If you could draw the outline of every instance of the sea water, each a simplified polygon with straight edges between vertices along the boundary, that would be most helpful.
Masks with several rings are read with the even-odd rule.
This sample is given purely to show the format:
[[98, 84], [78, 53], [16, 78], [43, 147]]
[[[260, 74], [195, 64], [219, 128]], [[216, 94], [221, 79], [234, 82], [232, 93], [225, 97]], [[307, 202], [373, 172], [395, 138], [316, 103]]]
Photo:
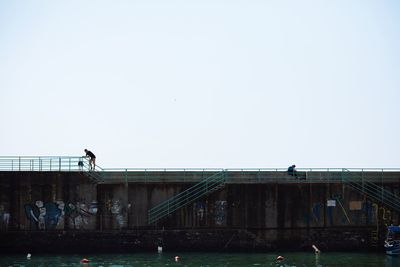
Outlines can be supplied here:
[[[383, 253], [322, 253], [318, 255], [311, 253], [160, 253], [156, 253], [109, 254], [76, 254], [72, 255], [60, 254], [32, 255], [30, 259], [23, 255], [0, 255], [0, 267], [45, 267], [49, 266], [66, 267], [72, 266], [103, 267], [201, 267], [234, 267], [238, 266], [261, 267], [351, 267], [400, 267], [400, 257], [387, 256]], [[284, 260], [278, 261], [276, 256], [283, 256]], [[84, 258], [89, 260], [89, 263], [80, 263]]]

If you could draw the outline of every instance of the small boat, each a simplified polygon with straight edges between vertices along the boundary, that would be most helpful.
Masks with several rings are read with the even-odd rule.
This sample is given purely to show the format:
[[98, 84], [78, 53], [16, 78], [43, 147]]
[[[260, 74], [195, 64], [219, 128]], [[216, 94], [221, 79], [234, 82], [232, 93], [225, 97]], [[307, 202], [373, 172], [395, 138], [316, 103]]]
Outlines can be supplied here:
[[391, 255], [400, 255], [400, 226], [388, 226], [386, 239], [385, 240], [384, 245], [386, 252], [386, 254]]

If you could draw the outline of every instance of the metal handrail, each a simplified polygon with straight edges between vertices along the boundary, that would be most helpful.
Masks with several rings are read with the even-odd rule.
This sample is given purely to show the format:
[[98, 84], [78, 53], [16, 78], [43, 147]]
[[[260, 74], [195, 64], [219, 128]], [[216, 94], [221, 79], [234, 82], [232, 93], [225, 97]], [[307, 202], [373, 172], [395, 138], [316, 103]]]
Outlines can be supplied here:
[[343, 182], [344, 182], [360, 192], [365, 194], [374, 199], [400, 212], [400, 197], [384, 188], [376, 184], [365, 179], [358, 173], [352, 173], [346, 169], [343, 169]]
[[[71, 167], [71, 170], [79, 169], [77, 164], [80, 159], [83, 159], [85, 163], [89, 163], [87, 157], [77, 156], [0, 156], [0, 171], [14, 171], [18, 170], [17, 165], [25, 168], [29, 167], [33, 170], [38, 170], [40, 166], [44, 166], [50, 168], [50, 162], [52, 165], [52, 170], [57, 160], [61, 161], [62, 169], [64, 171], [66, 166]], [[102, 168], [96, 164], [96, 169], [100, 171], [109, 172], [165, 172], [213, 172], [217, 171], [234, 172], [242, 171], [245, 172], [286, 172], [288, 168]], [[341, 172], [345, 169], [351, 172], [400, 172], [400, 168], [322, 168], [295, 168], [299, 172]]]
[[[226, 169], [220, 168], [102, 168], [96, 164], [96, 172], [91, 174], [91, 176], [96, 176], [97, 180], [107, 183], [117, 182], [157, 182], [165, 180], [176, 182], [197, 182], [216, 172], [224, 171], [229, 178], [229, 183], [234, 183], [246, 181], [253, 182], [300, 183], [312, 183], [339, 182], [341, 178], [340, 174], [345, 170], [352, 173], [357, 173], [361, 174], [362, 179], [370, 179], [370, 173], [381, 173], [382, 175], [376, 176], [375, 181], [378, 179], [382, 182], [389, 182], [400, 179], [397, 175], [392, 175], [389, 173], [400, 173], [400, 168], [352, 168], [348, 169], [342, 168], [296, 168], [299, 176], [305, 177], [305, 180], [298, 180], [291, 176], [287, 175], [287, 168], [230, 168]], [[77, 156], [0, 156], [0, 171], [80, 171], [89, 172], [89, 163], [87, 157]], [[78, 166], [78, 161], [83, 161], [83, 167]]]
[[[89, 163], [87, 157], [77, 156], [38, 156], [0, 156], [0, 171], [68, 171], [87, 171], [89, 168]], [[81, 166], [77, 163], [82, 162]]]
[[[252, 172], [262, 171], [275, 172], [286, 172], [288, 168], [103, 168], [104, 171], [109, 172], [125, 172], [123, 171], [132, 172], [144, 171], [155, 172], [159, 171], [170, 172], [174, 171], [179, 172], [191, 171], [189, 172], [218, 171], [235, 172], [239, 171]], [[350, 171], [357, 172], [400, 172], [400, 168], [344, 168]], [[342, 172], [343, 168], [295, 168], [299, 172]]]
[[222, 171], [226, 169], [221, 168], [104, 168], [102, 169], [106, 172], [205, 172], [205, 171], [209, 172]]
[[[343, 168], [344, 167], [339, 168], [333, 167], [335, 168], [323, 168], [319, 167], [317, 168], [297, 168], [295, 169], [299, 172], [342, 172], [343, 170], [344, 169], [348, 170], [352, 172], [400, 172], [400, 168]], [[248, 172], [255, 171], [270, 171], [283, 172], [287, 171], [287, 168], [228, 168], [224, 170], [227, 171], [244, 171]]]
[[221, 171], [214, 174], [200, 182], [189, 188], [164, 201], [155, 206], [148, 211], [148, 220], [149, 224], [154, 223], [181, 208], [193, 202], [203, 196], [223, 186], [226, 180], [226, 176], [224, 171]]
[[[295, 183], [300, 182], [304, 183], [325, 182], [333, 182], [342, 180], [339, 174], [343, 172], [343, 168], [336, 168], [332, 169], [322, 168], [303, 168], [297, 169], [299, 176], [306, 177], [306, 180], [299, 180], [287, 175], [287, 168], [246, 168], [241, 169], [205, 168], [117, 168], [103, 168], [101, 174], [103, 178], [102, 182], [158, 182], [167, 179], [172, 182], [200, 182], [204, 177], [216, 172], [224, 171], [230, 177], [230, 183], [241, 182], [239, 181], [290, 183]], [[380, 172], [381, 173], [400, 172], [400, 169], [386, 169], [364, 168], [364, 173]], [[360, 169], [349, 169], [353, 172], [360, 172]], [[321, 177], [321, 173], [334, 175]], [[397, 178], [391, 177], [388, 179], [382, 179], [390, 181]]]

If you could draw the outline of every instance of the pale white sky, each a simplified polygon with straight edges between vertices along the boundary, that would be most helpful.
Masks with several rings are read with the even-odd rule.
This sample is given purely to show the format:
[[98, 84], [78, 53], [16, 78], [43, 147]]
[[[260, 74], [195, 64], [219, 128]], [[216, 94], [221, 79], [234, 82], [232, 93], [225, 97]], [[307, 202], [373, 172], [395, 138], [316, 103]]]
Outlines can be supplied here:
[[83, 155], [83, 149], [87, 148], [96, 154], [98, 164], [103, 167], [201, 167], [240, 168], [286, 167], [292, 163], [300, 167], [399, 167], [400, 63], [400, 3], [396, 1], [341, 0], [297, 1], [273, 0], [131, 1], [32, 1], [0, 1], [0, 155], [7, 156], [66, 156]]

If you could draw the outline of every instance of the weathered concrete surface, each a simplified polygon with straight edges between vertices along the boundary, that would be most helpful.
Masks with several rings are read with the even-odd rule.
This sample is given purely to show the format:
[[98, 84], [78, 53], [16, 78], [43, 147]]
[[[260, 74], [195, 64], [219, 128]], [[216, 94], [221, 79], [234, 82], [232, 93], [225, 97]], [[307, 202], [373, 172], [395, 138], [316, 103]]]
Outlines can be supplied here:
[[34, 231], [39, 230], [57, 230], [81, 229], [96, 230], [97, 198], [97, 185], [93, 184], [85, 175], [77, 173], [70, 173], [48, 172], [44, 173], [36, 172], [2, 172], [0, 175], [0, 211], [3, 218], [5, 213], [9, 213], [9, 221], [2, 220], [0, 223], [2, 230], [9, 230], [13, 231], [20, 230]]
[[[12, 251], [26, 252], [26, 250], [42, 252], [57, 251], [71, 252], [76, 251], [134, 251], [153, 250], [161, 239], [166, 248], [171, 250], [234, 251], [301, 250], [309, 250], [311, 244], [317, 244], [322, 250], [360, 250], [381, 249], [386, 225], [400, 223], [399, 213], [369, 199], [365, 196], [336, 181], [329, 183], [309, 183], [299, 182], [287, 183], [266, 181], [263, 177], [267, 173], [230, 173], [238, 177], [223, 188], [177, 211], [154, 226], [147, 224], [147, 210], [196, 183], [190, 179], [199, 175], [185, 173], [185, 179], [178, 178], [178, 173], [173, 174], [175, 182], [168, 182], [167, 173], [157, 182], [157, 177], [148, 177], [147, 181], [117, 182], [106, 184], [95, 184], [85, 174], [77, 172], [0, 172], [0, 247], [3, 252]], [[399, 196], [399, 174], [391, 174], [391, 180], [381, 185]], [[333, 181], [336, 174], [326, 173]], [[323, 173], [318, 173], [317, 178], [324, 180]], [[283, 172], [280, 179], [288, 179]], [[375, 230], [379, 235], [376, 239]]]
[[[304, 230], [273, 230], [263, 231], [261, 236], [259, 230], [223, 229], [195, 229], [154, 231], [156, 230], [116, 231], [112, 232], [104, 231], [77, 231], [15, 232], [5, 232], [0, 235], [0, 253], [36, 253], [53, 252], [57, 253], [122, 252], [156, 251], [158, 243], [162, 245], [165, 252], [178, 251], [194, 251], [231, 252], [235, 251], [248, 252], [297, 251], [312, 251], [311, 245], [314, 244], [323, 251], [367, 251], [380, 250], [384, 248], [370, 246], [368, 237], [371, 229], [365, 228], [332, 228], [327, 231], [322, 229]], [[278, 240], [268, 238], [269, 235], [282, 237]]]

